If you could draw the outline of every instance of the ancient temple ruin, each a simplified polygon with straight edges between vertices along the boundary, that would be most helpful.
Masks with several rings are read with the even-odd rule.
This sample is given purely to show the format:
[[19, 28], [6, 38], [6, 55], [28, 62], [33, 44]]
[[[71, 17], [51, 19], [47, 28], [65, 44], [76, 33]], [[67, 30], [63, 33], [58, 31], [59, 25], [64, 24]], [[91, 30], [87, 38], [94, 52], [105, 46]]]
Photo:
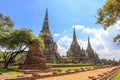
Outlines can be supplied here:
[[49, 28], [48, 15], [48, 10], [46, 10], [46, 12], [43, 25], [42, 29], [39, 36], [40, 37], [43, 39], [45, 48], [43, 51], [44, 57], [45, 55], [46, 62], [51, 63], [62, 63], [63, 61], [57, 50], [58, 46], [57, 48], [57, 44], [53, 41], [53, 38], [50, 32]]
[[69, 50], [68, 49], [67, 56], [70, 61], [71, 58], [72, 62], [77, 63], [93, 63], [91, 64], [96, 63], [100, 62], [99, 61], [99, 58], [97, 53], [95, 53], [91, 46], [89, 36], [88, 39], [88, 45], [86, 50], [82, 49], [84, 48], [81, 49], [80, 44], [79, 46], [76, 36], [75, 28], [73, 32], [73, 40]]
[[[25, 56], [21, 59], [22, 61], [21, 60], [22, 64], [19, 64], [19, 68], [22, 69], [39, 69], [44, 70], [45, 69], [49, 69], [50, 67], [46, 65], [46, 63], [45, 58], [43, 54], [42, 47], [40, 45], [34, 44], [36, 45], [31, 45], [29, 46], [29, 50], [26, 56]], [[23, 58], [24, 58], [24, 59], [23, 60]]]
[[99, 58], [97, 53], [93, 50], [91, 46], [89, 36], [88, 38], [88, 45], [86, 51], [86, 53], [88, 57], [88, 62], [94, 63], [98, 63], [99, 62]]

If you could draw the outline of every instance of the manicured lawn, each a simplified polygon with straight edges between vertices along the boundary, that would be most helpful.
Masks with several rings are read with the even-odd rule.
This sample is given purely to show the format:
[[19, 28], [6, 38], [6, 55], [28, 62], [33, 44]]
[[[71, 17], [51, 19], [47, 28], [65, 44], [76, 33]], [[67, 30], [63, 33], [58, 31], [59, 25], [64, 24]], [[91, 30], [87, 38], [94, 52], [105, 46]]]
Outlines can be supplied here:
[[112, 80], [120, 80], [120, 71], [116, 76], [111, 79]]
[[[89, 66], [85, 65], [72, 64], [49, 64], [49, 66], [51, 66], [53, 70], [59, 69], [60, 70], [64, 70], [62, 71], [70, 69], [74, 69], [87, 68], [93, 68], [93, 66], [92, 66], [87, 65]], [[0, 68], [0, 72], [1, 72], [8, 75], [19, 75], [24, 73], [21, 72], [13, 71], [13, 69], [17, 69], [19, 67], [17, 66], [9, 66], [8, 69]]]
[[48, 65], [55, 68], [58, 67], [81, 67], [90, 66], [94, 66], [92, 65], [80, 64], [46, 64]]
[[47, 63], [47, 65], [51, 66], [53, 70], [57, 69], [64, 70], [62, 71], [70, 69], [74, 69], [87, 68], [93, 68], [93, 66], [92, 65], [88, 65], [84, 64], [85, 65], [77, 64], [55, 64]]
[[0, 72], [1, 72], [8, 75], [19, 75], [24, 73], [20, 72], [14, 71], [10, 69], [6, 69], [0, 68]]
[[62, 67], [52, 68], [53, 70], [58, 69], [65, 71], [66, 70], [70, 69], [74, 69], [87, 68], [93, 68], [93, 66], [83, 66], [79, 67]]
[[12, 69], [16, 69], [20, 66], [10, 66], [7, 68]]
[[15, 69], [19, 67], [17, 66], [12, 66], [8, 67], [8, 69], [0, 68], [0, 72], [4, 73], [2, 74], [11, 75], [19, 75], [24, 73], [20, 72], [14, 71], [11, 69]]

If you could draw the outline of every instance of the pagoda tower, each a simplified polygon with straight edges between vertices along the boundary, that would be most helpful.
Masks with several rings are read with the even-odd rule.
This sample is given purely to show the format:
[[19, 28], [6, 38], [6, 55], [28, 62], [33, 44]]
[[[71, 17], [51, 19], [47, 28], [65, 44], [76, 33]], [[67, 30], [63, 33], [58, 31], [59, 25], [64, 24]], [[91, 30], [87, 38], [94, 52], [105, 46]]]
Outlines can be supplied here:
[[89, 50], [93, 51], [93, 49], [92, 49], [89, 37], [88, 35], [88, 43], [87, 50]]
[[81, 49], [78, 43], [76, 36], [75, 28], [74, 27], [73, 34], [73, 40], [71, 45], [70, 48], [67, 53], [67, 57], [70, 59], [74, 62], [78, 63], [80, 59]]
[[50, 32], [49, 28], [48, 15], [48, 10], [47, 8], [46, 12], [43, 25], [41, 32], [39, 36], [40, 37], [43, 39], [44, 43], [45, 50], [44, 48], [43, 53], [45, 57], [46, 61], [46, 62], [51, 63], [62, 63], [63, 61], [57, 50], [58, 46], [57, 48], [57, 44], [53, 41], [53, 38]]
[[88, 62], [91, 63], [96, 63], [97, 60], [98, 62], [98, 56], [94, 51], [91, 46], [90, 40], [88, 36], [88, 45], [86, 51], [87, 56], [88, 54]]

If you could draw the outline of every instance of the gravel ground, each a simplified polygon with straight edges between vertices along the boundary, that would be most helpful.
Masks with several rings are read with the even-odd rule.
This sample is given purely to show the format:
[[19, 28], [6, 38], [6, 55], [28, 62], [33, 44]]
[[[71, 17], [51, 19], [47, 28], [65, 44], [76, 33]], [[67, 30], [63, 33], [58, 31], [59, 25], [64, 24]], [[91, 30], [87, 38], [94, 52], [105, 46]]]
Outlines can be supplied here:
[[89, 76], [97, 76], [98, 74], [102, 74], [103, 73], [111, 70], [117, 67], [113, 67], [111, 68], [106, 68], [95, 70], [83, 72], [73, 74], [60, 76], [52, 77], [41, 79], [36, 79], [39, 80], [89, 80], [88, 77]]
[[[98, 74], [102, 74], [103, 73], [111, 70], [117, 67], [112, 67], [110, 68], [106, 68], [100, 69], [89, 71], [76, 73], [67, 75], [58, 76], [46, 78], [40, 79], [36, 79], [39, 80], [89, 80], [88, 77], [89, 76], [97, 76]], [[10, 78], [14, 78], [17, 76], [10, 76], [3, 74], [1, 75], [0, 76], [0, 80], [8, 79]], [[48, 74], [47, 72], [46, 74]], [[40, 74], [41, 74], [41, 73], [40, 72]], [[45, 75], [45, 74], [44, 73], [44, 75]], [[29, 76], [29, 75], [28, 74], [28, 76]]]

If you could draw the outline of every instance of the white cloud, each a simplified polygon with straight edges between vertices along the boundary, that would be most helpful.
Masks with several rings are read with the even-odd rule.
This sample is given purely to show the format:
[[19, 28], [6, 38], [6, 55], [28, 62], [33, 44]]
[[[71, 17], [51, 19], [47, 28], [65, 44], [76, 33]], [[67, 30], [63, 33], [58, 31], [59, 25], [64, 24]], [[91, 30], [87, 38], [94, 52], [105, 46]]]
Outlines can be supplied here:
[[92, 47], [98, 52], [101, 58], [106, 58], [110, 59], [114, 58], [118, 60], [119, 58], [120, 60], [120, 55], [117, 54], [120, 54], [120, 49], [119, 51], [120, 47], [117, 43], [115, 43], [113, 42], [113, 38], [116, 34], [120, 33], [120, 28], [119, 27], [120, 21], [118, 22], [114, 25], [110, 27], [106, 30], [103, 30], [103, 28], [98, 29], [92, 28], [94, 29], [88, 28], [84, 29], [83, 32], [87, 32], [86, 33], [94, 35], [94, 36], [91, 40]]
[[59, 44], [57, 42], [58, 47], [58, 51], [60, 54], [61, 55], [66, 55], [66, 52], [69, 50], [67, 48], [63, 47]]
[[93, 28], [93, 29], [90, 28], [86, 28], [82, 31], [89, 34], [94, 34], [98, 32], [97, 29]]
[[100, 57], [103, 58], [111, 59], [116, 58], [114, 59], [119, 60], [120, 58], [120, 50], [118, 49], [116, 49], [104, 48], [105, 49], [101, 49], [96, 52], [98, 52]]
[[79, 39], [77, 40], [81, 48], [82, 50], [82, 48], [86, 49], [87, 47], [87, 39], [86, 41]]
[[72, 41], [72, 38], [68, 37], [69, 36], [65, 36], [61, 38], [60, 39], [58, 42], [58, 43], [60, 46], [65, 48], [68, 49]]
[[[120, 28], [119, 24], [120, 26], [120, 22], [119, 20], [116, 24], [110, 27], [106, 30], [105, 30], [102, 28], [98, 29], [92, 28], [85, 28], [84, 26], [80, 28], [81, 27], [77, 28], [79, 27], [76, 28], [83, 31], [83, 33], [91, 35], [95, 36], [91, 38], [90, 39], [92, 48], [97, 52], [101, 59], [102, 58], [112, 59], [114, 58], [118, 60], [120, 59], [120, 45], [117, 45], [119, 44], [113, 42], [113, 38], [116, 34], [120, 33]], [[68, 37], [69, 36], [65, 36], [61, 38], [60, 39], [57, 43], [58, 45], [59, 53], [63, 54], [67, 54], [66, 53], [69, 48], [72, 41], [72, 38]], [[78, 41], [81, 47], [83, 46], [85, 50], [87, 46], [87, 40], [78, 39]]]
[[73, 25], [72, 28], [75, 28], [77, 30], [83, 29], [85, 27], [81, 25]]
[[72, 41], [72, 38], [68, 37], [69, 36], [65, 36], [61, 38], [60, 39], [57, 43], [58, 47], [58, 51], [60, 54], [61, 55], [66, 55], [66, 51], [67, 52]]
[[57, 37], [59, 36], [59, 34], [55, 34], [52, 36]]

